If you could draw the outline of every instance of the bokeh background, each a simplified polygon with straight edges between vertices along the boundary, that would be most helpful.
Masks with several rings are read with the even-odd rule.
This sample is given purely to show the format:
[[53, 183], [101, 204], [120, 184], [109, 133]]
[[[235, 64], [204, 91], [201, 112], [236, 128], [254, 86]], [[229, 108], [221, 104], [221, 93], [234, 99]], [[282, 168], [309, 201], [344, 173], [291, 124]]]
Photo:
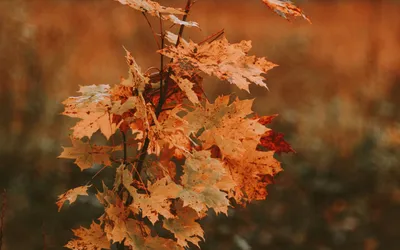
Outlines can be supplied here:
[[[393, 250], [400, 248], [400, 1], [391, 0], [357, 1], [312, 0], [296, 2], [313, 21], [312, 25], [300, 19], [288, 22], [272, 12], [258, 0], [199, 0], [192, 9], [190, 19], [200, 22], [201, 30], [190, 29], [184, 37], [199, 41], [224, 27], [229, 41], [253, 40], [252, 54], [263, 56], [280, 65], [267, 75], [270, 91], [252, 86], [250, 95], [242, 92], [226, 83], [219, 83], [210, 78], [205, 81], [206, 93], [211, 97], [232, 92], [243, 98], [256, 97], [254, 110], [263, 115], [279, 113], [272, 126], [275, 130], [283, 132], [297, 153], [278, 156], [285, 170], [276, 179], [276, 184], [268, 187], [269, 193], [267, 200], [230, 211], [230, 217], [211, 215], [202, 222], [206, 233], [206, 241], [202, 245], [203, 249], [332, 250], [336, 249]], [[68, 189], [86, 183], [94, 173], [89, 171], [82, 172], [69, 160], [55, 158], [62, 152], [61, 145], [69, 145], [69, 130], [74, 120], [60, 115], [63, 100], [75, 94], [80, 85], [117, 83], [121, 76], [127, 75], [123, 46], [131, 51], [143, 69], [159, 64], [155, 43], [145, 20], [140, 13], [111, 0], [1, 0], [0, 8], [0, 189], [7, 189], [7, 196], [3, 242], [3, 250], [61, 249], [72, 235], [70, 228], [86, 225], [101, 214], [101, 209], [92, 198], [83, 198], [73, 205], [58, 212], [55, 203], [57, 196]], [[185, 0], [159, 1], [165, 5], [184, 7]], [[104, 178], [112, 172], [105, 171], [100, 178]]]

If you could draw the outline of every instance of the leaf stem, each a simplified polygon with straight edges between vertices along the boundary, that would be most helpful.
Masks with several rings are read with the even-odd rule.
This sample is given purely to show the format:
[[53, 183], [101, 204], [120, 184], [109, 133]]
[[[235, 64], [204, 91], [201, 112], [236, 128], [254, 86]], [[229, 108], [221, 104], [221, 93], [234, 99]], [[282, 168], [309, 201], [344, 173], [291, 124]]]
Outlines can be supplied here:
[[158, 41], [157, 36], [147, 16], [145, 12], [142, 12], [142, 13], [148, 24], [152, 32], [153, 36], [154, 39], [157, 45], [157, 48], [160, 49], [160, 45]]

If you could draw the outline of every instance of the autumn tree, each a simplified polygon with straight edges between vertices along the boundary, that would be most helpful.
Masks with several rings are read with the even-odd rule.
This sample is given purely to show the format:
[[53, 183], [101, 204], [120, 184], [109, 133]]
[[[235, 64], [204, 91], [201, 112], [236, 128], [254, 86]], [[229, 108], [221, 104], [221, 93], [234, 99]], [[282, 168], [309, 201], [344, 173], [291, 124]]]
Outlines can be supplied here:
[[[276, 66], [263, 57], [249, 56], [252, 41], [243, 41], [231, 44], [223, 35], [223, 30], [206, 38], [200, 42], [183, 40], [183, 32], [186, 27], [199, 28], [198, 23], [187, 20], [194, 1], [188, 0], [184, 9], [165, 7], [156, 2], [148, 0], [116, 0], [122, 4], [140, 11], [147, 21], [149, 15], [159, 19], [159, 34], [153, 33], [159, 47], [157, 51], [160, 55], [160, 64], [157, 72], [142, 71], [130, 52], [126, 50], [126, 61], [128, 65], [128, 76], [113, 86], [105, 85], [80, 86], [79, 96], [69, 98], [63, 102], [65, 108], [64, 115], [80, 119], [72, 129], [72, 146], [63, 148], [60, 158], [74, 159], [77, 166], [83, 171], [97, 164], [116, 169], [113, 187], [97, 187], [96, 199], [104, 206], [104, 214], [95, 220], [89, 228], [72, 229], [76, 237], [66, 244], [66, 248], [80, 250], [111, 249], [112, 245], [120, 249], [185, 249], [191, 244], [199, 247], [199, 242], [204, 240], [204, 233], [198, 221], [204, 217], [210, 209], [226, 215], [230, 207], [244, 205], [254, 200], [264, 200], [267, 195], [266, 186], [272, 183], [274, 176], [282, 170], [280, 163], [274, 157], [275, 153], [294, 151], [283, 139], [283, 135], [275, 132], [266, 127], [275, 116], [259, 116], [252, 111], [253, 100], [240, 100], [231, 96], [220, 96], [214, 100], [207, 99], [202, 87], [203, 77], [209, 74], [249, 92], [249, 84], [255, 84], [267, 88], [263, 74]], [[299, 16], [309, 20], [300, 10], [287, 0], [261, 0], [270, 8], [285, 18]], [[88, 195], [87, 190], [93, 186], [90, 181], [85, 185], [71, 189], [59, 196], [57, 204], [60, 211], [65, 202], [74, 203], [79, 195]], [[109, 141], [108, 145], [94, 145], [90, 139], [98, 131]], [[168, 22], [180, 26], [177, 33], [172, 32]], [[167, 238], [159, 236], [162, 230], [169, 231], [171, 236]], [[122, 137], [122, 143], [116, 144], [115, 137]]]

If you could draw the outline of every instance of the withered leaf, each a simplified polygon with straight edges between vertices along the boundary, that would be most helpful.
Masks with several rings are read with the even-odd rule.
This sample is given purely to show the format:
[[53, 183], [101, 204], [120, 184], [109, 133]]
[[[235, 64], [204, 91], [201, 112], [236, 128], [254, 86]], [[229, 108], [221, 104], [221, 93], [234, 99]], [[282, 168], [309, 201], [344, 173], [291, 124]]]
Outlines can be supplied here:
[[74, 203], [76, 200], [78, 195], [87, 196], [87, 190], [89, 186], [82, 186], [72, 189], [69, 190], [63, 194], [59, 195], [58, 200], [56, 203], [58, 207], [58, 211], [60, 211], [63, 205], [66, 201], [69, 201], [70, 204]]
[[63, 147], [63, 151], [59, 157], [57, 158], [75, 159], [75, 163], [82, 171], [86, 169], [90, 168], [95, 164], [103, 164], [106, 166], [110, 166], [111, 164], [110, 158], [110, 154], [115, 151], [123, 149], [120, 147], [102, 146], [92, 145], [73, 138], [71, 138], [72, 143], [73, 147]]
[[302, 10], [297, 7], [289, 0], [262, 0], [268, 7], [277, 13], [277, 14], [286, 19], [290, 19], [287, 17], [290, 16], [297, 17], [298, 16], [303, 18], [309, 22], [310, 23], [311, 23], [310, 19], [302, 12]]
[[226, 192], [222, 191], [228, 191], [234, 188], [235, 184], [232, 180], [229, 174], [218, 159], [211, 158], [211, 153], [208, 151], [197, 151], [188, 157], [183, 168], [184, 173], [182, 179], [183, 190], [180, 192], [179, 197], [183, 202], [183, 206], [188, 206], [193, 208], [202, 218], [210, 207], [217, 213], [222, 213], [227, 214], [229, 203]]
[[163, 222], [163, 226], [174, 234], [178, 244], [184, 247], [188, 247], [188, 241], [199, 247], [199, 242], [202, 238], [204, 241], [204, 232], [199, 223], [195, 221], [200, 218], [199, 217], [196, 211], [189, 207], [183, 207], [181, 202], [177, 202], [176, 209], [177, 218], [169, 219], [165, 219]]
[[214, 75], [222, 80], [226, 80], [231, 83], [236, 85], [241, 89], [248, 91], [250, 83], [254, 83], [260, 86], [267, 88], [267, 86], [264, 82], [265, 78], [262, 75], [277, 65], [268, 61], [264, 58], [257, 58], [254, 56], [247, 56], [248, 51], [251, 49], [251, 41], [244, 41], [234, 44], [230, 44], [225, 37], [224, 38], [200, 45], [190, 41], [187, 43], [180, 43], [177, 47], [170, 46], [158, 52], [173, 59], [171, 66], [178, 75], [184, 75], [184, 71], [189, 72], [198, 69], [209, 75]]
[[162, 6], [158, 3], [150, 0], [115, 0], [124, 5], [126, 5], [142, 12], [148, 13], [153, 16], [162, 18], [163, 20], [167, 20], [179, 25], [183, 25], [189, 27], [198, 27], [198, 23], [189, 21], [183, 21], [174, 15], [184, 15], [185, 13], [183, 10], [175, 8]]
[[73, 250], [93, 250], [110, 249], [110, 244], [103, 230], [99, 224], [92, 222], [92, 223], [89, 229], [81, 227], [77, 229], [72, 229], [74, 235], [79, 239], [73, 239], [68, 242], [65, 246], [66, 247]]

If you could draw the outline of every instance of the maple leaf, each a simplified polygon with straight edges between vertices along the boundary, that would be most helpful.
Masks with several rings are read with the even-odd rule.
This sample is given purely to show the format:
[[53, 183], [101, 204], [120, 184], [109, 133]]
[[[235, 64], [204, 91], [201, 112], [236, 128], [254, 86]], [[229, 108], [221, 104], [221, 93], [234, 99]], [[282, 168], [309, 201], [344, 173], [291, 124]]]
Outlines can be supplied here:
[[125, 246], [129, 246], [133, 249], [148, 250], [159, 250], [163, 249], [174, 250], [183, 250], [184, 248], [178, 245], [175, 241], [156, 236], [151, 236], [149, 231], [146, 225], [140, 223], [136, 220], [132, 219], [128, 219], [126, 223], [126, 235]]
[[158, 121], [151, 127], [148, 135], [150, 140], [149, 153], [153, 153], [159, 155], [162, 148], [166, 148], [170, 149], [174, 147], [177, 155], [179, 155], [183, 152], [187, 152], [190, 148], [190, 140], [189, 136], [185, 134], [186, 127], [186, 123], [179, 117], [175, 114], [180, 110], [180, 107], [178, 106], [173, 109], [174, 110], [163, 112], [164, 119], [158, 123]]
[[[265, 131], [263, 135], [261, 136], [259, 145], [259, 147], [260, 145], [264, 152], [266, 148], [268, 150], [274, 151], [279, 154], [283, 152], [287, 153], [292, 152], [296, 153], [295, 152], [295, 150], [291, 147], [289, 143], [284, 140], [284, 134], [282, 133], [278, 133], [272, 130], [267, 130], [269, 131]], [[273, 119], [275, 119], [278, 115], [276, 114], [274, 115], [266, 116], [262, 116], [260, 117], [257, 115], [252, 118], [257, 120], [261, 125], [266, 125], [271, 123]]]
[[216, 98], [214, 104], [206, 103], [205, 107], [201, 107], [187, 114], [184, 118], [188, 123], [188, 131], [195, 134], [199, 129], [203, 128], [206, 130], [198, 137], [203, 143], [203, 147], [209, 148], [213, 145], [217, 145], [221, 151], [223, 157], [228, 156], [243, 156], [246, 149], [243, 145], [243, 140], [250, 140], [259, 141], [261, 135], [265, 133], [268, 129], [259, 123], [257, 119], [250, 119], [246, 117], [254, 112], [250, 109], [254, 100], [235, 100], [233, 103], [229, 104], [229, 97], [226, 96]]
[[260, 140], [260, 145], [265, 148], [269, 150], [273, 151], [279, 154], [283, 153], [295, 152], [295, 150], [291, 147], [289, 143], [284, 140], [284, 134], [282, 133], [276, 132], [272, 130], [270, 130], [265, 132], [262, 136]]
[[[176, 45], [178, 39], [178, 35], [173, 33], [169, 31], [166, 31], [165, 33], [165, 37], [167, 40], [169, 42], [174, 45]], [[180, 44], [181, 43], [188, 44], [188, 42], [184, 39], [181, 37], [179, 39]]]
[[145, 76], [144, 75], [141, 71], [140, 67], [137, 64], [135, 60], [129, 51], [125, 49], [126, 53], [126, 57], [127, 63], [129, 66], [129, 78], [127, 79], [122, 79], [121, 84], [121, 85], [129, 87], [133, 87], [133, 88], [138, 90], [141, 94], [144, 91], [145, 87], [145, 85], [149, 82], [149, 78]]
[[178, 244], [184, 247], [188, 247], [188, 241], [199, 247], [199, 242], [202, 238], [204, 241], [204, 232], [201, 227], [199, 223], [196, 222], [197, 219], [199, 219], [198, 215], [196, 211], [189, 207], [183, 207], [181, 202], [177, 202], [176, 209], [177, 218], [171, 219], [165, 219], [163, 222], [163, 226], [174, 234]]
[[123, 184], [135, 201], [131, 206], [132, 211], [136, 213], [141, 210], [143, 217], [148, 217], [150, 221], [154, 224], [158, 219], [159, 214], [167, 218], [174, 218], [175, 216], [171, 213], [170, 209], [171, 203], [171, 199], [177, 198], [182, 188], [182, 187], [176, 184], [168, 177], [159, 180], [152, 184], [148, 185], [147, 192], [148, 190], [148, 194], [142, 194], [138, 193], [136, 188], [130, 185], [133, 182], [132, 175], [129, 170], [125, 169], [123, 172]]
[[74, 239], [69, 241], [65, 246], [70, 249], [77, 250], [93, 250], [110, 249], [110, 244], [103, 230], [99, 224], [98, 224], [93, 221], [89, 229], [81, 227], [77, 229], [72, 230], [74, 234], [79, 239]]
[[267, 88], [267, 86], [264, 82], [265, 78], [260, 75], [265, 73], [277, 65], [270, 62], [263, 58], [257, 58], [254, 56], [247, 56], [248, 51], [251, 49], [251, 41], [241, 41], [240, 43], [230, 44], [225, 37], [224, 38], [200, 45], [190, 41], [187, 43], [180, 43], [177, 47], [171, 46], [158, 51], [160, 53], [168, 57], [173, 58], [173, 62], [170, 65], [178, 75], [185, 75], [185, 72], [191, 72], [198, 69], [209, 75], [214, 75], [220, 79], [225, 80], [249, 92], [249, 84], [254, 83], [260, 86]]
[[282, 17], [289, 20], [287, 16], [287, 15], [296, 17], [298, 16], [303, 18], [309, 22], [310, 23], [311, 23], [310, 19], [302, 12], [302, 10], [297, 7], [289, 0], [262, 0], [268, 7]]
[[184, 78], [173, 76], [171, 76], [171, 80], [172, 78], [178, 85], [181, 90], [185, 93], [189, 100], [190, 101], [195, 104], [199, 103], [199, 100], [196, 93], [195, 93], [193, 89], [194, 83]]
[[68, 191], [60, 195], [59, 194], [58, 200], [56, 203], [58, 207], [58, 211], [60, 211], [64, 203], [68, 200], [70, 204], [74, 203], [76, 200], [78, 195], [82, 195], [87, 196], [87, 188], [91, 186], [81, 186], [76, 188], [68, 190]]
[[103, 192], [98, 191], [96, 194], [96, 198], [98, 199], [100, 203], [106, 207], [111, 204], [116, 204], [117, 200], [117, 194], [111, 190], [108, 189], [108, 188], [103, 181], [102, 184], [103, 188]]
[[185, 13], [183, 10], [175, 8], [162, 6], [158, 3], [150, 0], [115, 0], [124, 5], [126, 5], [142, 12], [147, 13], [153, 16], [161, 18], [164, 20], [167, 20], [179, 25], [183, 25], [189, 27], [198, 27], [198, 23], [189, 21], [182, 21], [174, 15], [184, 15]]
[[75, 159], [75, 163], [82, 171], [86, 169], [90, 168], [95, 164], [104, 164], [106, 167], [111, 165], [110, 157], [110, 153], [123, 149], [120, 147], [101, 146], [93, 145], [89, 144], [73, 138], [71, 138], [72, 143], [73, 147], [63, 147], [63, 151], [59, 157], [57, 158]]
[[125, 239], [126, 235], [126, 229], [125, 224], [128, 219], [129, 212], [123, 205], [121, 200], [117, 200], [116, 204], [111, 204], [105, 208], [105, 213], [101, 220], [104, 224], [104, 231], [106, 234], [108, 240], [114, 242], [121, 242]]
[[257, 141], [247, 141], [243, 143], [246, 149], [245, 153], [246, 157], [232, 156], [226, 157], [224, 160], [226, 164], [225, 165], [231, 174], [232, 178], [236, 184], [234, 192], [230, 192], [230, 197], [233, 197], [238, 203], [249, 202], [253, 200], [261, 200], [265, 199], [267, 195], [266, 186], [271, 183], [270, 177], [274, 176], [282, 170], [279, 161], [273, 158], [274, 151], [263, 152], [255, 150], [258, 143]]
[[72, 117], [82, 119], [72, 128], [73, 132], [73, 137], [80, 139], [86, 136], [90, 138], [98, 129], [109, 139], [111, 135], [115, 133], [118, 125], [112, 123], [112, 114], [110, 114], [109, 110], [112, 106], [109, 92], [110, 87], [107, 85], [91, 85], [89, 86], [81, 86], [79, 92], [83, 95], [76, 97], [71, 97], [64, 101], [65, 110], [62, 114]]
[[229, 200], [227, 198], [227, 193], [220, 190], [228, 191], [232, 189], [235, 184], [230, 177], [229, 173], [225, 169], [219, 160], [211, 157], [211, 152], [203, 150], [205, 151], [196, 151], [187, 158], [183, 169], [182, 184], [184, 188], [180, 193], [179, 197], [183, 202], [183, 206], [188, 206], [194, 209], [200, 216], [204, 216], [208, 208], [212, 208], [217, 214], [222, 213], [227, 214], [229, 204]]

